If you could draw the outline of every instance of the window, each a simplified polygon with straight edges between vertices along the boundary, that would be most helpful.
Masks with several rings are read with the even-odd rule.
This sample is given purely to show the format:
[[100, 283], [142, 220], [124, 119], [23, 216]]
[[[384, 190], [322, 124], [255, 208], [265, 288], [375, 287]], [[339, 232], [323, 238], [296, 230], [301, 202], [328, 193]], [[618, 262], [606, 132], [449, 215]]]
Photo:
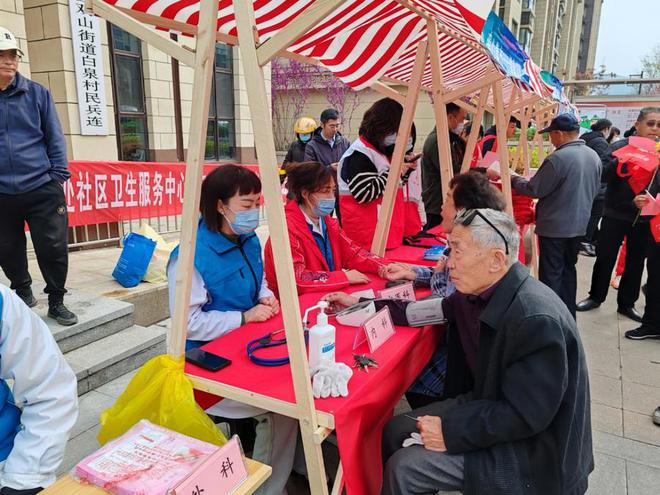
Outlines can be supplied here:
[[205, 160], [235, 159], [235, 124], [234, 101], [233, 72], [233, 59], [232, 48], [228, 45], [218, 43], [216, 46], [214, 75], [209, 108], [209, 118], [205, 154]]
[[130, 161], [148, 161], [148, 136], [141, 49], [141, 44], [139, 39], [127, 32], [113, 25], [109, 25], [109, 33], [112, 62], [112, 81], [115, 109], [119, 159]]
[[521, 18], [521, 25], [525, 26], [526, 25], [533, 26], [534, 22], [534, 16], [532, 12], [528, 11], [522, 13]]
[[533, 0], [523, 0], [522, 3], [522, 8], [525, 10], [533, 10], [535, 6], [535, 1]]
[[514, 36], [517, 37], [518, 35], [518, 26], [519, 28], [517, 21], [513, 20], [512, 19], [511, 29]]
[[519, 41], [521, 45], [526, 52], [529, 52], [530, 47], [531, 43], [532, 34], [531, 30], [530, 30], [526, 28], [521, 28], [520, 31], [520, 36]]

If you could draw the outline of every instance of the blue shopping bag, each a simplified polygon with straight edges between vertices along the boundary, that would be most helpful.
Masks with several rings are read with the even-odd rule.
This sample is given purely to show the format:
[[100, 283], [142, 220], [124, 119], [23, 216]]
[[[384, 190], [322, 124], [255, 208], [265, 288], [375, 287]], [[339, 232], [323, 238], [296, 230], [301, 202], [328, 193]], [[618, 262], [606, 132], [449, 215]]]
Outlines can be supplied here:
[[134, 233], [129, 233], [124, 238], [123, 249], [119, 259], [113, 271], [112, 276], [124, 287], [133, 287], [139, 284], [146, 272], [153, 254], [156, 247], [156, 242], [142, 235]]

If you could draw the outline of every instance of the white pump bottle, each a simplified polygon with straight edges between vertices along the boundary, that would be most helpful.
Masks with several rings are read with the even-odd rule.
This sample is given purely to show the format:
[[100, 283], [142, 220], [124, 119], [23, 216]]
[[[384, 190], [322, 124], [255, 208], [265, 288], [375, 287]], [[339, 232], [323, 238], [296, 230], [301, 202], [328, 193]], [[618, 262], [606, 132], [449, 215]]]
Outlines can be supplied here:
[[327, 315], [324, 311], [328, 308], [328, 303], [324, 301], [319, 301], [318, 305], [308, 308], [305, 313], [305, 322], [308, 322], [308, 313], [314, 309], [320, 309], [316, 324], [309, 331], [309, 368], [312, 375], [316, 372], [321, 364], [335, 364], [335, 327], [329, 324]]

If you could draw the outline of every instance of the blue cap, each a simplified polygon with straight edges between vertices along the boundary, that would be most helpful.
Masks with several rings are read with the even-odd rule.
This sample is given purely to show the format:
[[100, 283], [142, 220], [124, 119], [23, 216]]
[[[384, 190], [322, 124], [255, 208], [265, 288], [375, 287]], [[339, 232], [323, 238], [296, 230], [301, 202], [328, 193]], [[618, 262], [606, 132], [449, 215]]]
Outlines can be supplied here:
[[569, 113], [565, 113], [557, 116], [552, 120], [550, 125], [543, 129], [538, 131], [539, 135], [545, 133], [552, 131], [563, 131], [567, 132], [576, 131], [580, 129], [580, 125], [576, 117]]

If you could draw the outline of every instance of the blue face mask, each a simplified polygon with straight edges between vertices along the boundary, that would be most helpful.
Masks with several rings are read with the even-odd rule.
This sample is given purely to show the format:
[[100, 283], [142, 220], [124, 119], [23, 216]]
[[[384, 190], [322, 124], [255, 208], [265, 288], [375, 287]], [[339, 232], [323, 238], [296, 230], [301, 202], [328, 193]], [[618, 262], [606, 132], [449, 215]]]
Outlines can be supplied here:
[[304, 143], [306, 143], [311, 140], [312, 134], [310, 133], [306, 133], [308, 134], [299, 134], [299, 136], [300, 140]]
[[233, 223], [224, 215], [232, 231], [237, 235], [245, 235], [254, 232], [259, 225], [259, 208], [254, 208], [252, 209], [235, 212], [231, 210], [235, 218]]
[[323, 217], [331, 214], [335, 208], [335, 197], [331, 198], [323, 198], [319, 199], [317, 205], [313, 207], [313, 211], [316, 216]]

